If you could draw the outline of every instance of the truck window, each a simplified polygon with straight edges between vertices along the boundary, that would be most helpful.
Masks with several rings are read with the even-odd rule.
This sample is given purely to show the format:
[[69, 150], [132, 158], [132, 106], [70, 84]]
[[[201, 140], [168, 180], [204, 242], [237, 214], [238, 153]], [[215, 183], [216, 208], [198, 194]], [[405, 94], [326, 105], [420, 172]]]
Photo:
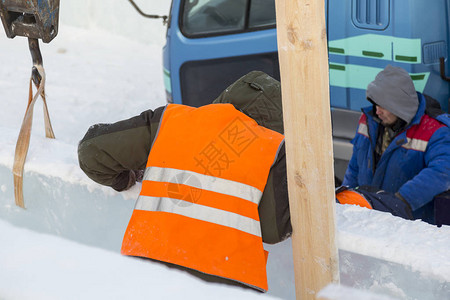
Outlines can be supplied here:
[[218, 35], [249, 31], [270, 27], [274, 27], [276, 19], [275, 14], [275, 0], [184, 0], [182, 6], [182, 11], [180, 23], [180, 29], [185, 36], [192, 37], [199, 37], [211, 35]]
[[275, 0], [252, 0], [250, 5], [249, 24], [249, 28], [253, 28], [270, 26], [274, 27], [276, 23], [275, 4]]

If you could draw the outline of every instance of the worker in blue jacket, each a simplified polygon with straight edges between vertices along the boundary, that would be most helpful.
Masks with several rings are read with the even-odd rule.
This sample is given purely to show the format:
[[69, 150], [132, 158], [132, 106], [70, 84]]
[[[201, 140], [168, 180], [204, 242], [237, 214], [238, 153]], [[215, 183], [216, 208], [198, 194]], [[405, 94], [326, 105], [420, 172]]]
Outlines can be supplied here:
[[358, 125], [356, 136], [352, 141], [353, 147], [353, 154], [343, 181], [343, 186], [365, 190], [371, 189], [372, 195], [377, 195], [377, 190], [383, 190], [378, 195], [390, 195], [386, 198], [376, 196], [375, 206], [383, 207], [379, 210], [389, 211], [396, 215], [410, 219], [421, 219], [432, 224], [436, 224], [436, 210], [434, 198], [439, 194], [444, 195], [447, 199], [442, 207], [447, 207], [448, 212], [437, 212], [450, 220], [450, 198], [446, 192], [450, 189], [450, 115], [428, 105], [424, 95], [416, 91], [411, 78], [407, 72], [401, 68], [388, 65], [368, 86], [366, 93], [367, 98], [373, 105], [364, 109]]

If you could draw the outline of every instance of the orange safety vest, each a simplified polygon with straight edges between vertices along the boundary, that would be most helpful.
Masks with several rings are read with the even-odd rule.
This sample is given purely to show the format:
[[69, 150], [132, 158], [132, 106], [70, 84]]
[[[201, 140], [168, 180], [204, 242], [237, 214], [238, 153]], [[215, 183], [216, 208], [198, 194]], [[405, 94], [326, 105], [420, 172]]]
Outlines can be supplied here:
[[266, 254], [263, 247], [258, 211], [258, 207], [268, 176], [269, 172], [285, 136], [257, 125], [255, 121], [237, 110], [230, 104], [214, 104], [196, 108], [175, 104], [171, 104], [166, 107], [161, 120], [158, 133], [153, 143], [148, 159], [141, 191], [123, 240], [121, 254], [144, 257], [179, 265], [206, 273], [234, 280], [264, 291], [268, 290], [266, 271]]

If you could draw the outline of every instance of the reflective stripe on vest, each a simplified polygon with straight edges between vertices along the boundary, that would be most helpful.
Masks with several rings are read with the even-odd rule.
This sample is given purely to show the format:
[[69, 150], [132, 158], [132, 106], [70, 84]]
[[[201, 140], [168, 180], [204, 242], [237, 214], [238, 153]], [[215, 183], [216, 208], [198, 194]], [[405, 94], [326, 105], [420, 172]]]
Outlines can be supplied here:
[[276, 156], [283, 139], [282, 135], [257, 125], [255, 121], [238, 111], [231, 104], [217, 104], [194, 108], [181, 105], [170, 104], [166, 107], [148, 159], [141, 192], [126, 231], [122, 246], [122, 254], [146, 257], [179, 265], [210, 274], [238, 281], [261, 290], [267, 290], [266, 257], [263, 247], [259, 222], [258, 207], [267, 179], [270, 168]]
[[[258, 204], [262, 195], [261, 191], [254, 187], [237, 182], [188, 171], [183, 171], [176, 169], [149, 167], [144, 175], [143, 180], [168, 182], [178, 184], [181, 182], [188, 182], [191, 187], [205, 190], [214, 191], [220, 193], [242, 198], [253, 202], [254, 203]], [[200, 180], [193, 180], [194, 177]]]

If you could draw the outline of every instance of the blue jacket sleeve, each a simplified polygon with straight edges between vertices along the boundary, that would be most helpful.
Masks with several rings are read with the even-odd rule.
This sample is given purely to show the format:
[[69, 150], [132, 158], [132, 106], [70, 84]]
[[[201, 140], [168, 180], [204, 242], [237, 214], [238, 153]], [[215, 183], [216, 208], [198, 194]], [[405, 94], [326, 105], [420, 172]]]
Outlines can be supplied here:
[[416, 176], [400, 187], [399, 192], [411, 206], [413, 210], [415, 210], [430, 202], [437, 195], [450, 189], [450, 127], [442, 127], [435, 132], [429, 141], [424, 157], [426, 167], [419, 172]]
[[351, 187], [353, 188], [358, 186], [358, 171], [359, 169], [357, 161], [357, 155], [358, 147], [355, 146], [357, 142], [358, 136], [356, 135], [354, 139], [352, 141], [353, 147], [353, 151], [351, 159], [348, 166], [343, 180], [342, 185]]

